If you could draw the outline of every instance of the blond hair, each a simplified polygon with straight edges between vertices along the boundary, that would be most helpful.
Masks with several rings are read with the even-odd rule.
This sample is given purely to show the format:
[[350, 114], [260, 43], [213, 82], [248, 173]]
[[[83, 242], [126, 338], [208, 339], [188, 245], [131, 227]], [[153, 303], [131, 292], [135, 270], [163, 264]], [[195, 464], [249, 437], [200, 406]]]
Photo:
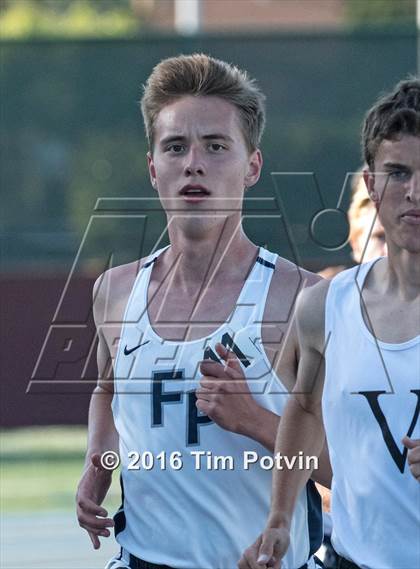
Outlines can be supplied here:
[[217, 96], [233, 104], [238, 110], [242, 132], [249, 152], [252, 152], [259, 147], [265, 124], [265, 97], [254, 79], [250, 78], [247, 73], [232, 65], [204, 54], [182, 55], [163, 60], [154, 68], [145, 85], [141, 105], [147, 139], [151, 150], [154, 146], [154, 132], [157, 116], [163, 107], [186, 95], [199, 96]]

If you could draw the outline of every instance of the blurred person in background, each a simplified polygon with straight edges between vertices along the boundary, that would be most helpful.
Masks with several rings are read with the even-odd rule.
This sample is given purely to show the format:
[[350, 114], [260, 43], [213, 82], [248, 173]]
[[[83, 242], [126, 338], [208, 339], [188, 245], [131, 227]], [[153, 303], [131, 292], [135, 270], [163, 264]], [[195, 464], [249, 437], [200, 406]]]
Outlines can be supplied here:
[[[351, 201], [347, 215], [349, 224], [349, 242], [351, 249], [351, 255], [354, 262], [358, 264], [369, 261], [379, 256], [383, 256], [387, 255], [387, 249], [384, 229], [377, 213], [377, 209], [369, 197], [363, 175], [363, 168], [353, 175], [351, 186]], [[337, 274], [348, 267], [344, 265], [327, 267], [317, 273], [327, 279], [331, 279]]]
[[387, 255], [387, 249], [385, 237], [385, 231], [377, 213], [378, 209], [369, 197], [366, 184], [363, 178], [363, 171], [366, 167], [365, 165], [361, 170], [354, 175], [352, 182], [352, 196], [350, 206], [348, 211], [349, 227], [350, 225], [349, 241], [352, 251], [352, 257], [357, 264], [369, 261], [377, 257]]

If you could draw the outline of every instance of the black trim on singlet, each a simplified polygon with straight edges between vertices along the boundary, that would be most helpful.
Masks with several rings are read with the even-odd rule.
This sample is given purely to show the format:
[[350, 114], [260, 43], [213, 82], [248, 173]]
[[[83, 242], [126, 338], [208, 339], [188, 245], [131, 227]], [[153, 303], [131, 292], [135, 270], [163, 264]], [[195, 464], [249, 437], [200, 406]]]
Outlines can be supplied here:
[[[275, 269], [275, 265], [259, 256], [258, 256], [256, 260], [259, 263], [266, 267], [271, 269]], [[157, 259], [159, 257], [154, 257], [153, 259], [144, 264], [142, 268], [146, 268], [153, 264]]]
[[261, 264], [266, 267], [270, 268], [271, 269], [275, 269], [275, 265], [272, 263], [266, 260], [259, 256], [258, 256], [256, 260], [256, 262], [257, 262]]
[[114, 523], [114, 533], [116, 537], [120, 532], [125, 531], [126, 525], [126, 518], [124, 510], [124, 490], [123, 481], [120, 473], [120, 482], [121, 490], [122, 502], [120, 507], [113, 517]]
[[309, 480], [306, 486], [308, 518], [308, 529], [310, 550], [308, 560], [319, 549], [322, 543], [323, 537], [322, 505], [322, 500], [314, 482]]
[[150, 266], [156, 261], [158, 257], [154, 257], [153, 259], [144, 264], [142, 268], [146, 268]]

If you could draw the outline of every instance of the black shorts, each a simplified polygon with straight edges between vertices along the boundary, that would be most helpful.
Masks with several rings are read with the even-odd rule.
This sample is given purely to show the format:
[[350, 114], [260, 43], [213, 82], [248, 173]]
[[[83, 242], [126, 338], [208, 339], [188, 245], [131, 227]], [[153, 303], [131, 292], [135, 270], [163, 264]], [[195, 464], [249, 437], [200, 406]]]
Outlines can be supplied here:
[[359, 569], [361, 568], [354, 563], [339, 555], [337, 555], [337, 569]]
[[[174, 569], [170, 567], [170, 566], [152, 563], [139, 558], [125, 551], [124, 559], [129, 559], [129, 561], [123, 561], [123, 550], [121, 549], [120, 555], [109, 562], [105, 569], [117, 569], [121, 568], [134, 569]], [[322, 564], [319, 560], [315, 558], [317, 568], [322, 569]], [[307, 564], [297, 569], [307, 569]]]

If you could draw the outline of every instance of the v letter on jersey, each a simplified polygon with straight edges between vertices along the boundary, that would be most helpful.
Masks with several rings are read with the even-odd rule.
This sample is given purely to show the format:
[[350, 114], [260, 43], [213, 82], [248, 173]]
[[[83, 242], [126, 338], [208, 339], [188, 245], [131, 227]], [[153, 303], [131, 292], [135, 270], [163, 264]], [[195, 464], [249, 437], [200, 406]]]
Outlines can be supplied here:
[[[404, 447], [401, 453], [390, 429], [386, 418], [380, 406], [379, 400], [379, 396], [388, 392], [384, 391], [362, 391], [358, 393], [365, 397], [369, 405], [382, 432], [383, 438], [388, 449], [396, 465], [402, 474], [406, 463], [408, 450]], [[420, 390], [414, 389], [409, 391], [417, 396], [417, 404], [410, 424], [406, 436], [411, 437], [418, 419], [420, 410]], [[391, 397], [393, 395], [388, 393]]]

